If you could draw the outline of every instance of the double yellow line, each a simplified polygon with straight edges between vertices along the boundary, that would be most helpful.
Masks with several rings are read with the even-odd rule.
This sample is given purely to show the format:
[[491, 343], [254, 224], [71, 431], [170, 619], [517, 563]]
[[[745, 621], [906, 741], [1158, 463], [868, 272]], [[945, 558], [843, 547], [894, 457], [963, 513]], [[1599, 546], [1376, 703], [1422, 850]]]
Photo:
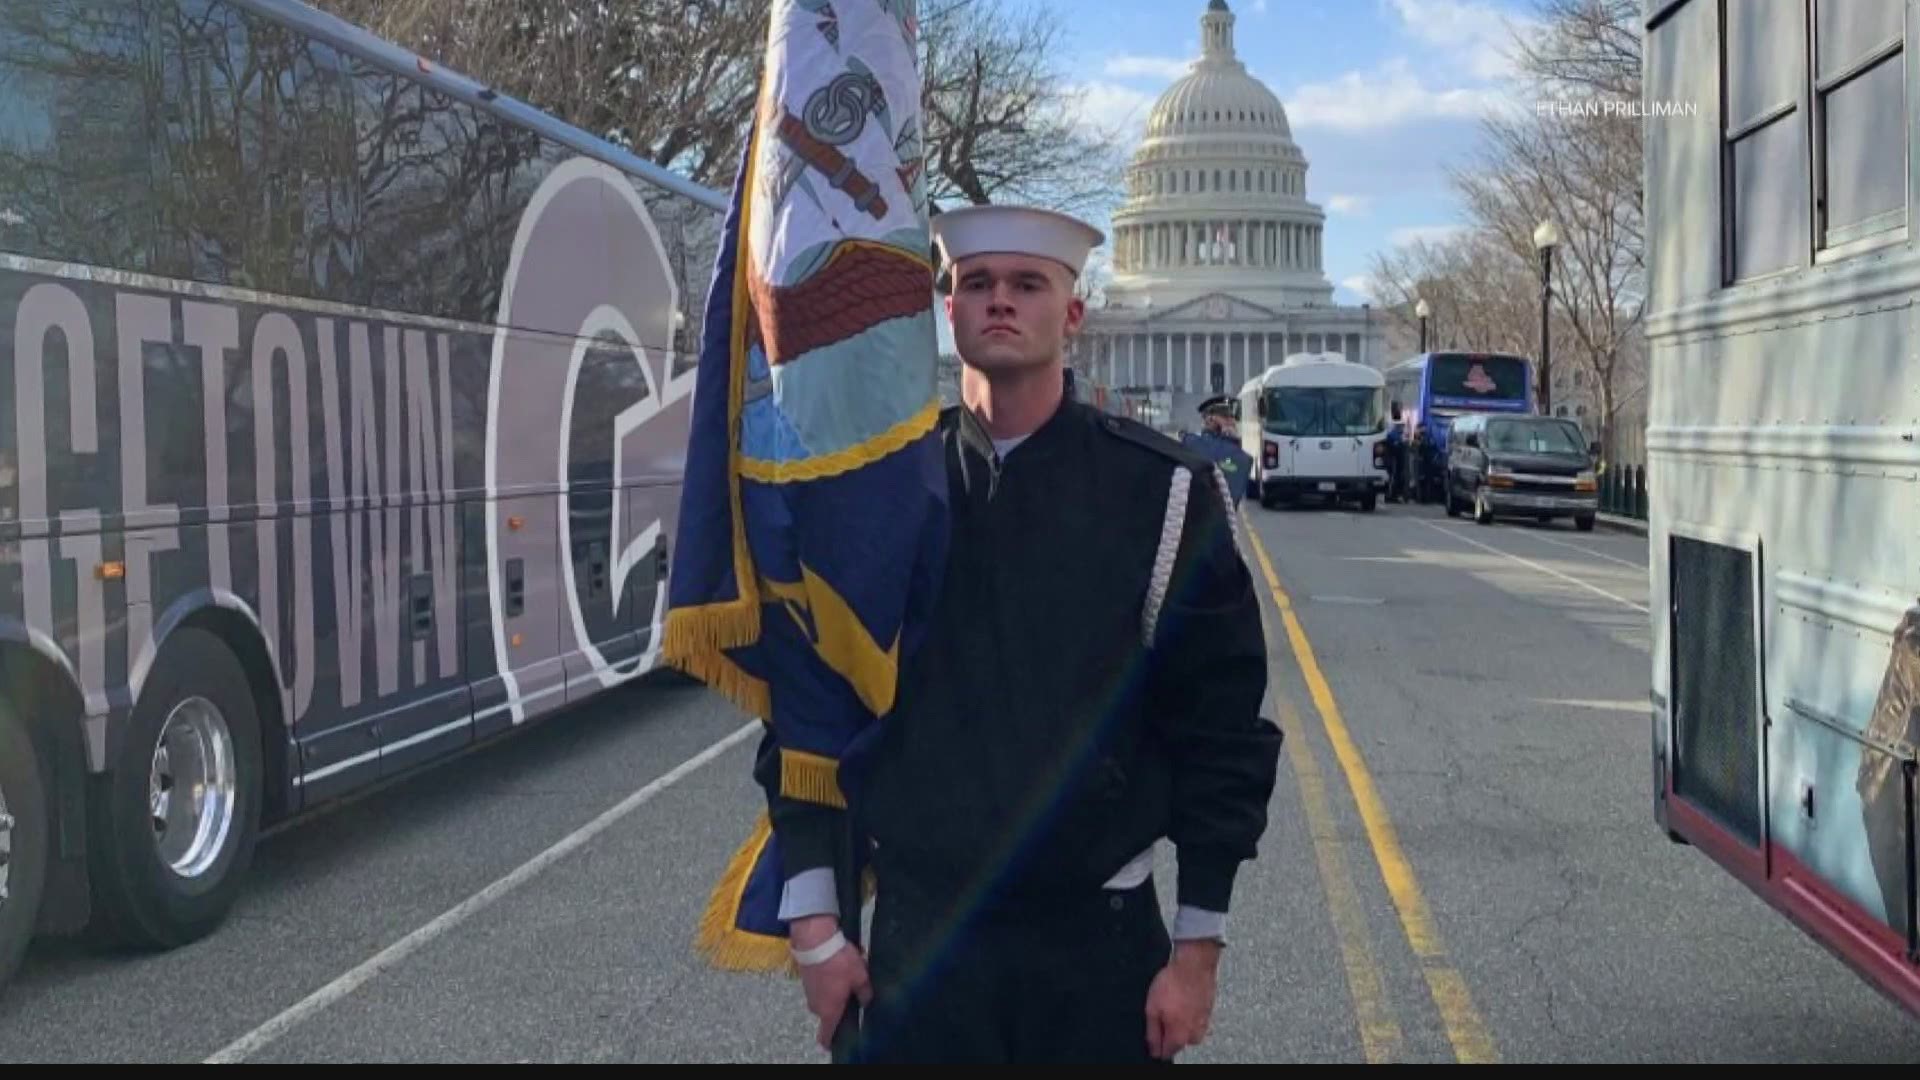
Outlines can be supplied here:
[[[1334, 752], [1351, 789], [1374, 854], [1411, 949], [1418, 960], [1457, 1060], [1462, 1063], [1496, 1063], [1499, 1059], [1490, 1031], [1473, 1004], [1465, 980], [1452, 964], [1378, 790], [1344, 722], [1337, 703], [1292, 605], [1258, 536], [1249, 528], [1246, 532], [1280, 613], [1293, 651]], [[1346, 966], [1365, 1051], [1370, 1061], [1392, 1060], [1398, 1053], [1402, 1036], [1391, 1014], [1360, 915], [1359, 900], [1332, 831], [1330, 810], [1312, 753], [1293, 738], [1290, 755], [1314, 830], [1316, 854]], [[1284, 722], [1299, 730], [1283, 695], [1277, 694]]]

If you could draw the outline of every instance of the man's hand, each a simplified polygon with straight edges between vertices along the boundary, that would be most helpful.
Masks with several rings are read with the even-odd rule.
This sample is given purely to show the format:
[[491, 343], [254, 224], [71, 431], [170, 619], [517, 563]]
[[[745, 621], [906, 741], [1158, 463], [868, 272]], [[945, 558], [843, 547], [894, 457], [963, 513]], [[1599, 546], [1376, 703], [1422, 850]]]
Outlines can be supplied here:
[[[833, 1036], [845, 1012], [849, 997], [857, 995], [863, 1006], [871, 1004], [872, 994], [866, 965], [859, 949], [849, 943], [830, 959], [815, 966], [799, 968], [809, 1010], [820, 1022], [817, 1039], [823, 1049], [831, 1049]], [[839, 931], [838, 918], [832, 915], [818, 915], [795, 920], [790, 927], [791, 945], [797, 949], [804, 950], [822, 944]]]
[[1207, 1034], [1216, 993], [1216, 976], [1221, 945], [1208, 941], [1183, 941], [1176, 943], [1172, 960], [1156, 977], [1150, 987], [1146, 1009], [1148, 1049], [1155, 1059], [1171, 1060], [1181, 1050], [1201, 1044]]

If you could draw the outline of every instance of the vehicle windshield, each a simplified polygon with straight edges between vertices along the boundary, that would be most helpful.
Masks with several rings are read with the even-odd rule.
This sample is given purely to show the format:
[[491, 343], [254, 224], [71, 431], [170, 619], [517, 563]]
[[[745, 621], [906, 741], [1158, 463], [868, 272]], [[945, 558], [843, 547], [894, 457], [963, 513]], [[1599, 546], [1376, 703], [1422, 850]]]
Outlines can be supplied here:
[[1488, 423], [1486, 446], [1489, 451], [1519, 453], [1584, 455], [1587, 451], [1580, 434], [1573, 424], [1563, 421], [1547, 420], [1533, 421], [1505, 420]]
[[1510, 356], [1487, 356], [1467, 354], [1443, 354], [1433, 358], [1430, 377], [1431, 393], [1435, 398], [1463, 399], [1518, 400], [1526, 397], [1526, 364], [1521, 358]]
[[1354, 436], [1375, 434], [1385, 430], [1381, 391], [1365, 387], [1334, 387], [1330, 388], [1286, 387], [1268, 390], [1265, 426], [1269, 433], [1288, 436]]

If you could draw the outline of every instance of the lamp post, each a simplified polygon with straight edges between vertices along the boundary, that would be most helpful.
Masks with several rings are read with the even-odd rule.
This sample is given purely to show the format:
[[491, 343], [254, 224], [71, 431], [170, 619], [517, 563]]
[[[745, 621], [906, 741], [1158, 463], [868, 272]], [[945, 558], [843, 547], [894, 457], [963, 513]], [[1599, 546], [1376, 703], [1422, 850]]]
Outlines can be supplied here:
[[1540, 394], [1542, 415], [1552, 416], [1552, 383], [1550, 329], [1551, 277], [1553, 249], [1558, 245], [1560, 238], [1555, 224], [1550, 219], [1541, 221], [1533, 232], [1533, 241], [1540, 254], [1542, 281], [1541, 308], [1541, 337]]
[[1424, 354], [1428, 347], [1428, 321], [1431, 314], [1431, 307], [1425, 299], [1421, 297], [1416, 304], [1415, 313], [1419, 322], [1419, 351]]

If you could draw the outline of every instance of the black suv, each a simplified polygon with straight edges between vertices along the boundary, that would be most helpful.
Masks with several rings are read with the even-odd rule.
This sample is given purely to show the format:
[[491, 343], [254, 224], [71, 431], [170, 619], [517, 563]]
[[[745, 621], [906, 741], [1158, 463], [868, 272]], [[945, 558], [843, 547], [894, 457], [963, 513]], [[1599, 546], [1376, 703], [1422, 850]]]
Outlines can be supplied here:
[[1532, 517], [1544, 522], [1557, 517], [1572, 517], [1581, 532], [1594, 528], [1598, 506], [1598, 486], [1595, 472], [1598, 444], [1584, 444], [1580, 427], [1568, 420], [1542, 416], [1479, 414], [1456, 417], [1451, 423], [1448, 442], [1446, 506], [1449, 516], [1457, 516], [1470, 509], [1478, 523], [1490, 524], [1496, 515]]

